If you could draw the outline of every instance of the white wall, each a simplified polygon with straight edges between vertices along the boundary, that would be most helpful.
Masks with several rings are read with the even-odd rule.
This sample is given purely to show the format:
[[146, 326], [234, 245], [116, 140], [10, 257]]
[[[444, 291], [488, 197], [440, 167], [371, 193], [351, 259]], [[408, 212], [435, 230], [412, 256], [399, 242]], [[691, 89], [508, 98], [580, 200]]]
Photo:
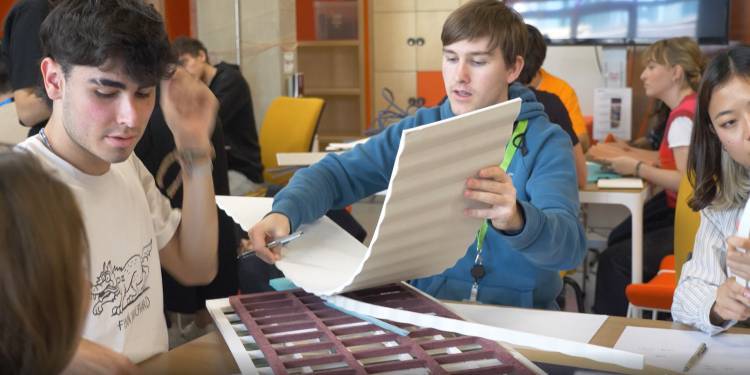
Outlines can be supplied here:
[[[260, 128], [267, 108], [272, 100], [284, 93], [284, 77], [282, 71], [282, 53], [286, 50], [293, 50], [296, 38], [294, 0], [240, 0], [241, 39], [240, 37], [241, 71], [251, 87], [257, 127]], [[207, 47], [212, 64], [223, 60], [236, 65], [235, 0], [216, 0], [214, 1], [196, 1], [197, 36]]]
[[[293, 51], [296, 39], [294, 0], [240, 0], [241, 24], [241, 67], [243, 74], [251, 86], [256, 118], [256, 124], [260, 127], [267, 107], [273, 99], [285, 93], [284, 76], [282, 70], [282, 55], [284, 51]], [[597, 66], [595, 48], [599, 48], [601, 54], [601, 47], [585, 46], [552, 46], [548, 48], [544, 69], [564, 79], [576, 90], [583, 115], [592, 115], [594, 89], [604, 85], [604, 81]], [[206, 46], [214, 64], [222, 60], [236, 64], [234, 0], [216, 0], [214, 1], [196, 1], [197, 36]]]
[[594, 88], [604, 87], [604, 80], [597, 66], [595, 48], [599, 48], [599, 52], [601, 56], [601, 47], [587, 46], [550, 46], [547, 51], [547, 56], [543, 65], [544, 69], [568, 82], [576, 91], [579, 101], [581, 109], [584, 115], [593, 115], [593, 100]]

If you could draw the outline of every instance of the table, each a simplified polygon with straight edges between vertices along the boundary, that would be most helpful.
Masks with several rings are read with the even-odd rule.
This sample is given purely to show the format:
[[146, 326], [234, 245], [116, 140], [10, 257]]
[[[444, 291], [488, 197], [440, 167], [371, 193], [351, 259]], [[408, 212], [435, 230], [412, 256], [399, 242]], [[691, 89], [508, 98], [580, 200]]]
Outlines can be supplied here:
[[[233, 374], [239, 371], [225, 343], [218, 332], [213, 332], [208, 334], [165, 353], [160, 354], [141, 363], [137, 366], [146, 374]], [[533, 361], [605, 371], [628, 373], [657, 373], [671, 374], [669, 371], [648, 366], [641, 371], [630, 370], [612, 365], [608, 365], [581, 358], [567, 356], [557, 353], [548, 352], [519, 348], [518, 351]], [[631, 326], [678, 329], [683, 330], [692, 328], [673, 322], [634, 319], [619, 317], [609, 317], [588, 343], [609, 347], [613, 347], [626, 327]], [[742, 328], [733, 328], [728, 331], [734, 333], [750, 334], [750, 329]], [[549, 311], [552, 320], [558, 312]], [[498, 307], [499, 311], [504, 308]]]
[[[629, 210], [632, 217], [632, 226], [631, 230], [632, 234], [632, 265], [631, 271], [632, 283], [638, 284], [643, 282], [643, 225], [644, 205], [646, 201], [651, 195], [651, 188], [646, 182], [643, 189], [600, 189], [593, 183], [579, 190], [579, 197], [580, 203], [611, 204], [623, 205]], [[634, 307], [633, 312], [636, 317], [640, 317], [641, 310]]]
[[330, 152], [281, 152], [276, 155], [278, 166], [291, 167], [304, 167], [316, 163], [325, 157]]

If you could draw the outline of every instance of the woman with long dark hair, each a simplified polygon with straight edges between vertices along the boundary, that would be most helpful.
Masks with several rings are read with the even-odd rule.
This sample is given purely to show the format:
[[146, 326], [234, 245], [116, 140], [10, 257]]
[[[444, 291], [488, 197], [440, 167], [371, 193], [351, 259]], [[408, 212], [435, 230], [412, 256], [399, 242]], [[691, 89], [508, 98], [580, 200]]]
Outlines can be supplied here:
[[750, 249], [749, 233], [737, 233], [738, 224], [747, 203], [750, 190], [750, 76], [750, 46], [740, 45], [721, 53], [712, 60], [705, 73], [698, 94], [698, 104], [688, 162], [688, 174], [694, 187], [694, 194], [689, 204], [692, 208], [701, 212], [701, 222], [695, 241], [692, 257], [683, 267], [680, 280], [675, 293], [672, 308], [673, 319], [691, 325], [713, 335], [740, 321], [747, 322], [750, 317], [750, 288], [737, 282], [728, 272], [746, 280], [750, 279], [750, 253], [746, 253], [740, 249]]

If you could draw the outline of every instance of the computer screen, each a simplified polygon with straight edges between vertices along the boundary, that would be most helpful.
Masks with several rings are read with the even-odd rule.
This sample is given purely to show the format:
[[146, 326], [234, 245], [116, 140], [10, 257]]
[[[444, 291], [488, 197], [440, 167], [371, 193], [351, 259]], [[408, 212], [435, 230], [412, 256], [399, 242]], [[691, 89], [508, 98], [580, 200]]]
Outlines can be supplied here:
[[692, 37], [704, 44], [726, 44], [728, 39], [729, 0], [507, 0], [506, 2], [523, 16], [526, 22], [535, 26], [548, 38], [551, 44], [649, 44], [661, 39], [680, 36]]

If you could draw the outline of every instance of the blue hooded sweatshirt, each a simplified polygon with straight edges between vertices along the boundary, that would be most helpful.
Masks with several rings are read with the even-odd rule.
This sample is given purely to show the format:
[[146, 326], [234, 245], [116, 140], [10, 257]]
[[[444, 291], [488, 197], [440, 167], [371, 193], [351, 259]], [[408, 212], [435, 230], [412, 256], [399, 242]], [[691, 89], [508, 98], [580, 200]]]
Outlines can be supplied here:
[[[517, 120], [528, 120], [528, 127], [524, 137], [525, 147], [518, 148], [507, 171], [511, 175], [525, 222], [524, 226], [518, 233], [508, 233], [489, 227], [482, 253], [485, 276], [480, 280], [477, 300], [484, 303], [553, 309], [557, 307], [555, 300], [562, 287], [559, 271], [578, 267], [585, 253], [585, 238], [583, 228], [578, 219], [579, 205], [575, 165], [569, 136], [558, 126], [550, 123], [542, 105], [530, 90], [519, 84], [509, 86], [509, 99], [521, 97], [523, 103]], [[363, 144], [345, 153], [328, 155], [318, 163], [297, 172], [286, 187], [275, 196], [272, 211], [288, 216], [293, 231], [301, 224], [314, 221], [330, 209], [344, 207], [388, 187], [403, 130], [454, 117], [447, 99], [441, 106], [417, 110], [415, 114], [389, 127]], [[452, 267], [440, 274], [412, 281], [413, 285], [438, 298], [454, 300], [464, 300], [469, 298], [473, 280], [470, 272], [476, 256], [476, 240], [467, 237], [467, 243], [471, 242], [464, 256]]]

